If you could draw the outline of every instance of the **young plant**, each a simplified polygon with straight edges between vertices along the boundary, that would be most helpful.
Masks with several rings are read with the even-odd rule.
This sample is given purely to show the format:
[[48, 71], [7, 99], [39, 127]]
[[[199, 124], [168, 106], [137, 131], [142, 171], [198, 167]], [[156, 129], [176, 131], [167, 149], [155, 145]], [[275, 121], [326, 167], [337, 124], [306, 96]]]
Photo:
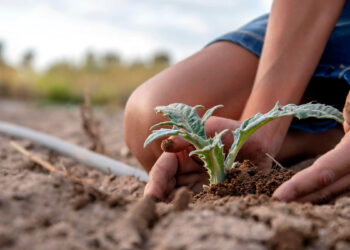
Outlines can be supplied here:
[[[265, 114], [259, 113], [249, 118], [243, 122], [240, 127], [233, 131], [234, 141], [226, 157], [223, 150], [223, 144], [221, 140], [222, 135], [228, 131], [227, 129], [215, 134], [213, 138], [207, 138], [205, 131], [205, 123], [217, 108], [224, 107], [221, 105], [216, 106], [206, 111], [202, 118], [197, 114], [197, 109], [204, 108], [203, 106], [199, 105], [192, 107], [185, 104], [177, 103], [171, 104], [167, 106], [160, 106], [155, 108], [156, 112], [168, 117], [171, 121], [162, 122], [151, 127], [152, 133], [145, 141], [144, 148], [151, 142], [155, 140], [166, 136], [175, 135], [180, 137], [191, 143], [196, 149], [190, 153], [190, 156], [197, 154], [204, 163], [204, 167], [208, 169], [211, 184], [224, 181], [228, 170], [233, 169], [236, 165], [236, 156], [243, 145], [251, 135], [261, 127], [267, 123], [278, 118], [291, 115], [299, 119], [303, 119], [312, 117], [323, 119], [333, 119], [341, 123], [343, 122], [343, 118], [342, 113], [333, 107], [321, 104], [310, 103], [301, 105], [290, 104], [283, 106], [277, 102], [274, 108]], [[161, 128], [155, 131], [154, 129], [163, 126], [172, 126], [172, 128]]]

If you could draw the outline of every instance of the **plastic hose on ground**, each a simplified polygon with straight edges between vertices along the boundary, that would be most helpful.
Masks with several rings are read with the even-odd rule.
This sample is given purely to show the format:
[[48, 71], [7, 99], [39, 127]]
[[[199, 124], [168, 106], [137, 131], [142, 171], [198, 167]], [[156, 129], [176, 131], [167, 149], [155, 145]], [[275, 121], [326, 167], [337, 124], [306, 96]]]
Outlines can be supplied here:
[[128, 175], [133, 176], [143, 181], [148, 182], [148, 175], [145, 171], [134, 168], [121, 162], [115, 160], [109, 157], [96, 153], [86, 149], [67, 142], [58, 138], [49, 135], [27, 128], [9, 123], [0, 121], [0, 133], [10, 136], [30, 140], [44, 147], [63, 155], [71, 158], [77, 161], [90, 167], [101, 171], [107, 173], [112, 173], [118, 176]]

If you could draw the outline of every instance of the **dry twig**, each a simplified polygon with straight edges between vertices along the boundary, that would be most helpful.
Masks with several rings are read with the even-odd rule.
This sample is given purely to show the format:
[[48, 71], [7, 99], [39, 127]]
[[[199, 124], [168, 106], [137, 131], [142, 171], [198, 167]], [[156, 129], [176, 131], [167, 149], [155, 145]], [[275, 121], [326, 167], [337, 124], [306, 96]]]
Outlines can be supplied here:
[[283, 166], [282, 165], [282, 164], [277, 161], [273, 156], [267, 153], [264, 154], [269, 158], [278, 166], [282, 168], [286, 168]]
[[89, 138], [91, 140], [92, 144], [90, 148], [92, 150], [99, 153], [104, 154], [106, 153], [104, 143], [103, 143], [99, 127], [99, 123], [95, 118], [91, 104], [89, 93], [86, 91], [84, 95], [84, 103], [81, 105], [80, 112], [81, 110], [82, 127], [84, 131]]
[[34, 155], [21, 146], [15, 142], [11, 140], [10, 144], [13, 148], [23, 155], [43, 168], [49, 171], [50, 172], [59, 174], [69, 179], [77, 182], [81, 182], [89, 184], [95, 182], [91, 179], [85, 178], [79, 178], [71, 176], [68, 171], [62, 171], [54, 167], [53, 165], [46, 161], [35, 155]]

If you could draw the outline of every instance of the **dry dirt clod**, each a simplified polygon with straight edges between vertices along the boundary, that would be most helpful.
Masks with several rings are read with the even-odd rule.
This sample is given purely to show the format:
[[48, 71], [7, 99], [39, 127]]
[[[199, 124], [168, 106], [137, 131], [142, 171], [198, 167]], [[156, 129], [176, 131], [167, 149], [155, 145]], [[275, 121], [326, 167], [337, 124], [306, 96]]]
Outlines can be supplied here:
[[4, 160], [8, 157], [7, 156], [6, 152], [0, 152], [0, 159]]
[[130, 208], [126, 215], [124, 220], [120, 222], [118, 226], [119, 230], [114, 233], [115, 239], [119, 244], [120, 249], [127, 250], [136, 249], [140, 249], [143, 241], [146, 236], [148, 231], [148, 227], [154, 222], [156, 218], [155, 205], [155, 200], [149, 196], [145, 196]]
[[161, 149], [165, 152], [171, 152], [173, 148], [174, 143], [173, 140], [169, 139], [164, 139], [161, 143]]
[[13, 246], [15, 243], [16, 242], [14, 237], [8, 234], [0, 232], [0, 248], [3, 248]]
[[176, 211], [183, 211], [187, 209], [188, 209], [189, 202], [191, 201], [192, 195], [190, 191], [185, 187], [182, 187], [176, 192], [175, 197], [173, 201], [173, 210]]
[[88, 204], [97, 200], [102, 201], [108, 201], [110, 195], [102, 191], [91, 185], [80, 182], [76, 182], [74, 183], [73, 184], [73, 196], [74, 198], [73, 207], [76, 211], [83, 208]]
[[126, 216], [126, 220], [131, 224], [139, 231], [141, 232], [145, 230], [156, 218], [155, 207], [155, 199], [149, 196], [145, 196], [134, 205], [128, 212]]
[[123, 195], [119, 193], [114, 193], [116, 194], [112, 194], [108, 197], [107, 202], [110, 207], [123, 206], [129, 202], [127, 201], [126, 201]]
[[75, 197], [73, 204], [74, 211], [75, 210], [79, 210], [85, 207], [90, 201], [89, 197], [85, 195], [82, 195]]
[[300, 250], [304, 249], [304, 243], [303, 234], [295, 229], [290, 228], [288, 229], [278, 230], [274, 235], [274, 236], [269, 239], [268, 243], [269, 249], [276, 250]]

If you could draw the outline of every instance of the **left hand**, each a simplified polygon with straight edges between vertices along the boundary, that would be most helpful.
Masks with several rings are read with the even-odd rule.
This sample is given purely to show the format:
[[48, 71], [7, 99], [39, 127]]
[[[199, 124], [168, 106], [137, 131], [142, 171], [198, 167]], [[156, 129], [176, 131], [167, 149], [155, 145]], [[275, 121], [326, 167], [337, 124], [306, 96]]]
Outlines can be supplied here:
[[[283, 184], [275, 191], [274, 196], [275, 197], [282, 201], [288, 202], [293, 201], [299, 201], [303, 202], [307, 201], [314, 202], [320, 202], [328, 200], [334, 196], [343, 192], [350, 190], [350, 133], [348, 133], [347, 133], [335, 148], [323, 155], [308, 168], [296, 174], [288, 181]], [[343, 112], [345, 120], [344, 123], [344, 131], [348, 132], [350, 127], [350, 92]]]

